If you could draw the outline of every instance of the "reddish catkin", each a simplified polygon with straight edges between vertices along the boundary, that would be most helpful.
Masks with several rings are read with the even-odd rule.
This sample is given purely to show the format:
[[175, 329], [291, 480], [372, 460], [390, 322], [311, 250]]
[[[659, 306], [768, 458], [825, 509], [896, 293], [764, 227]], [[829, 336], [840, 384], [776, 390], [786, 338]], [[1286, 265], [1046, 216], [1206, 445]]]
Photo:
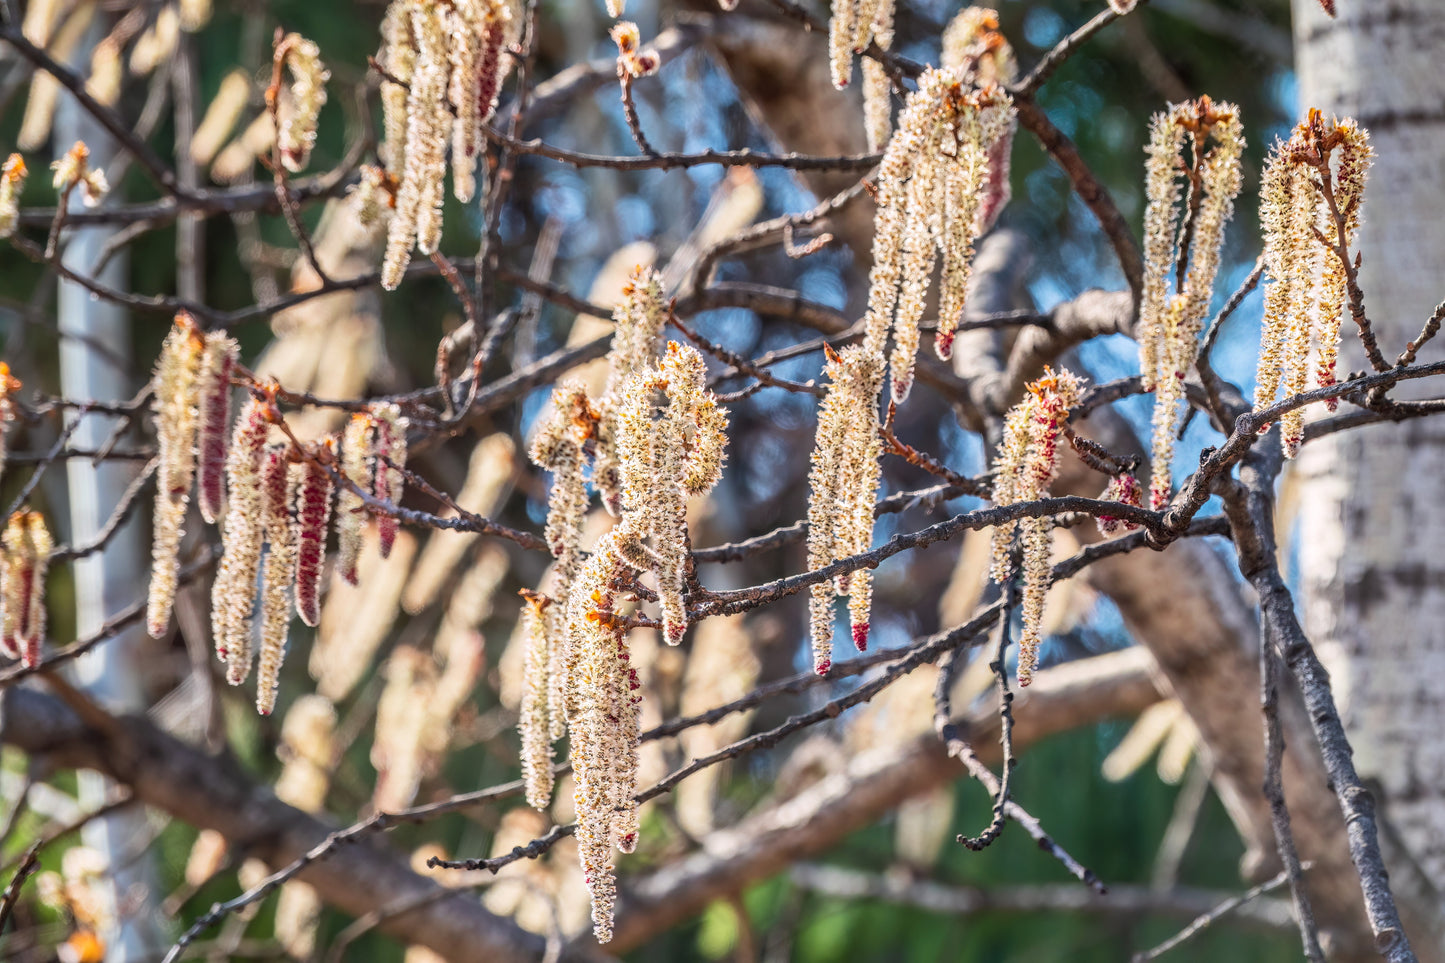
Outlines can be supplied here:
[[152, 572], [147, 603], [147, 630], [150, 637], [161, 638], [168, 628], [177, 587], [180, 547], [194, 474], [199, 378], [204, 343], [192, 317], [183, 312], [177, 315], [163, 346], [151, 381], [159, 463], [156, 474], [156, 492], [153, 519]]
[[39, 663], [41, 642], [45, 634], [46, 616], [44, 593], [47, 567], [53, 543], [41, 513], [21, 510], [10, 516], [3, 537], [5, 553], [0, 594], [3, 604], [3, 631], [0, 635], [0, 649], [13, 658], [18, 657], [25, 666], [32, 667]]
[[231, 380], [239, 350], [237, 343], [223, 332], [214, 332], [205, 336], [205, 346], [201, 362], [198, 387], [199, 407], [198, 430], [196, 445], [198, 460], [197, 472], [198, 506], [203, 518], [213, 525], [221, 514], [227, 440], [227, 429], [230, 415]]
[[295, 501], [296, 529], [296, 568], [295, 597], [296, 609], [303, 622], [309, 626], [318, 626], [320, 616], [319, 585], [324, 562], [325, 540], [330, 517], [333, 480], [325, 465], [334, 461], [334, 441], [328, 437], [320, 445], [315, 459], [306, 461], [300, 468], [301, 478]]
[[296, 527], [290, 508], [300, 466], [292, 463], [290, 444], [272, 445], [264, 452], [260, 473], [261, 507], [267, 550], [262, 577], [261, 610], [261, 643], [257, 671], [256, 707], [260, 715], [269, 715], [274, 708], [290, 621], [290, 607], [287, 594], [293, 580], [296, 566], [295, 537]]

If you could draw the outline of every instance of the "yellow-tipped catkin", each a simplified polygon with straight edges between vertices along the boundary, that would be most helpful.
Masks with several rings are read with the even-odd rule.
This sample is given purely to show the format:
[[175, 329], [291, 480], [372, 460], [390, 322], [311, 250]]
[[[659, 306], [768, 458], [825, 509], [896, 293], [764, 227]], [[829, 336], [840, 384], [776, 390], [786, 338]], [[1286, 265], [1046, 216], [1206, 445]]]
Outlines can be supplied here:
[[[999, 507], [1046, 498], [1057, 470], [1060, 448], [1070, 409], [1078, 403], [1082, 383], [1066, 369], [1055, 373], [1046, 369], [1045, 376], [1027, 386], [1027, 394], [1007, 415], [1003, 439], [995, 457], [992, 500]], [[1012, 553], [1015, 534], [1021, 532], [1023, 586], [1022, 609], [1023, 621], [1018, 668], [1019, 685], [1028, 686], [1037, 663], [1044, 604], [1049, 582], [1052, 521], [1047, 518], [1026, 518], [997, 525], [993, 534], [992, 578], [1001, 584], [1014, 576]]]
[[0, 168], [0, 238], [8, 237], [13, 233], [18, 222], [18, 207], [19, 199], [27, 174], [26, 164], [19, 153], [11, 153]]
[[[1171, 469], [1175, 430], [1186, 377], [1197, 356], [1199, 336], [1212, 299], [1224, 230], [1233, 212], [1233, 201], [1241, 186], [1242, 127], [1235, 106], [1205, 98], [1174, 105], [1152, 119], [1146, 162], [1145, 269], [1136, 335], [1143, 384], [1156, 392], [1151, 493], [1151, 505], [1157, 509], [1166, 505], [1172, 492]], [[1188, 201], [1181, 207], [1180, 177], [1188, 182]]]
[[14, 421], [16, 414], [14, 395], [22, 388], [22, 383], [12, 375], [8, 364], [0, 361], [0, 478], [4, 474], [8, 451], [6, 436], [9, 424]]
[[192, 318], [184, 312], [179, 314], [161, 349], [152, 381], [153, 409], [157, 436], [158, 460], [153, 528], [152, 571], [147, 607], [147, 631], [154, 638], [161, 638], [168, 628], [177, 587], [180, 546], [196, 464], [196, 448], [204, 339]]
[[[1327, 386], [1335, 384], [1340, 325], [1348, 299], [1348, 269], [1336, 246], [1343, 246], [1347, 259], [1359, 225], [1365, 178], [1373, 155], [1366, 132], [1350, 119], [1325, 121], [1319, 110], [1312, 110], [1287, 142], [1277, 144], [1269, 159], [1262, 179], [1260, 218], [1265, 237], [1265, 307], [1255, 400], [1256, 410], [1273, 405], [1281, 388], [1286, 398], [1306, 390], [1310, 385]], [[1303, 439], [1304, 408], [1295, 408], [1280, 418], [1285, 457], [1294, 457]], [[1326, 404], [1332, 411], [1337, 402], [1332, 398]], [[1317, 353], [1311, 362], [1311, 344]]]
[[616, 888], [613, 848], [632, 853], [637, 841], [637, 778], [639, 759], [639, 682], [626, 643], [626, 624], [615, 610], [625, 566], [615, 531], [604, 535], [581, 573], [568, 600], [567, 623], [570, 671], [569, 687], [574, 708], [569, 721], [579, 856], [591, 900], [595, 936], [602, 944], [611, 940]]
[[950, 356], [956, 326], [963, 312], [974, 242], [1002, 203], [1007, 180], [994, 176], [1004, 167], [1014, 121], [1009, 95], [996, 85], [971, 88], [960, 70], [927, 70], [919, 79], [919, 89], [909, 96], [880, 166], [877, 181], [878, 204], [864, 348], [868, 354], [882, 354], [891, 329], [894, 341], [890, 370], [893, 400], [903, 402], [911, 389], [919, 329], [934, 260], [942, 254], [942, 287], [935, 350], [942, 359]]
[[283, 165], [291, 172], [305, 169], [316, 140], [319, 114], [327, 99], [326, 84], [330, 75], [320, 58], [319, 46], [295, 32], [287, 35], [276, 45], [275, 56], [278, 77], [283, 66], [289, 70], [292, 79], [288, 109], [281, 112], [278, 145]]
[[616, 445], [624, 505], [625, 533], [619, 536], [624, 552], [636, 540], [646, 539], [649, 548], [640, 555], [645, 564], [636, 567], [651, 569], [657, 581], [665, 642], [676, 646], [688, 627], [684, 599], [687, 553], [686, 498], [707, 493], [722, 475], [727, 419], [707, 387], [705, 362], [694, 349], [670, 342], [660, 367], [638, 371], [623, 385], [616, 423]]

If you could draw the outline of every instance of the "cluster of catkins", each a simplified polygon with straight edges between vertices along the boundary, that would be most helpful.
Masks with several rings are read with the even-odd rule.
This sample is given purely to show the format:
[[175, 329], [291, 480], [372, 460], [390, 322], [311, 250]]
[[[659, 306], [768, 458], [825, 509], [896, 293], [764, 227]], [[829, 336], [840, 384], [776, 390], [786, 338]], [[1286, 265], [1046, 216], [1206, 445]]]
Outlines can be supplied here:
[[[891, 48], [894, 32], [895, 0], [833, 0], [829, 25], [830, 71], [832, 83], [841, 90], [850, 82], [854, 57], [863, 53], [874, 42], [882, 51]], [[891, 82], [884, 65], [872, 57], [863, 58], [863, 87], [866, 131], [869, 151], [876, 152], [888, 140]]]
[[[1273, 404], [1281, 387], [1286, 398], [1308, 389], [1311, 369], [1315, 386], [1335, 384], [1340, 325], [1347, 296], [1346, 258], [1359, 226], [1365, 178], [1373, 156], [1367, 133], [1351, 119], [1325, 121], [1318, 110], [1311, 110], [1307, 119], [1296, 127], [1289, 140], [1275, 145], [1262, 178], [1260, 220], [1265, 234], [1264, 257], [1268, 279], [1255, 400], [1256, 410]], [[1303, 439], [1303, 408], [1296, 408], [1281, 417], [1282, 441], [1285, 457], [1294, 457]], [[1332, 411], [1337, 402], [1331, 398], [1326, 404]], [[1309, 363], [1313, 344], [1314, 364]]]
[[[1234, 199], [1241, 186], [1241, 156], [1245, 143], [1236, 107], [1202, 98], [1176, 105], [1152, 118], [1146, 161], [1145, 272], [1136, 333], [1143, 385], [1157, 394], [1153, 420], [1151, 507], [1157, 510], [1167, 504], [1171, 495], [1171, 470], [1179, 406], [1184, 394], [1184, 381], [1198, 354], [1200, 333], [1211, 302], [1225, 226], [1232, 215]], [[1188, 196], [1181, 198], [1180, 178], [1187, 183]]]
[[[1047, 369], [1043, 377], [1027, 386], [1025, 397], [1007, 414], [1002, 441], [994, 462], [992, 500], [998, 507], [1046, 498], [1058, 467], [1060, 448], [1070, 409], [1079, 402], [1080, 380], [1066, 369], [1055, 373]], [[1028, 686], [1037, 663], [1044, 604], [1049, 584], [1052, 522], [1048, 517], [1030, 517], [1000, 524], [993, 530], [991, 576], [1000, 585], [1014, 576], [1013, 550], [1016, 532], [1021, 544], [1021, 566], [1024, 580], [1022, 604], [1022, 630], [1017, 675], [1020, 686]], [[1137, 500], [1138, 490], [1135, 482], [1131, 500], [1127, 482], [1116, 480], [1103, 497], [1124, 501]]]
[[375, 199], [378, 188], [389, 192], [391, 213], [382, 273], [382, 286], [391, 291], [400, 284], [414, 247], [428, 256], [436, 251], [441, 236], [447, 151], [450, 145], [454, 196], [465, 204], [474, 197], [483, 125], [492, 116], [508, 64], [503, 52], [517, 39], [523, 19], [506, 0], [455, 0], [446, 4], [427, 0], [393, 0], [382, 24], [383, 47], [379, 61], [383, 74], [384, 140], [380, 148], [385, 172], [372, 170], [364, 176], [359, 207], [363, 215], [379, 213], [382, 207]]
[[4, 557], [0, 567], [0, 652], [11, 658], [19, 658], [28, 668], [39, 663], [40, 644], [45, 632], [46, 616], [44, 600], [45, 578], [53, 543], [42, 514], [21, 509], [10, 516], [3, 534]]
[[[827, 371], [830, 381], [821, 410], [811, 464], [809, 514], [809, 567], [815, 570], [870, 548], [879, 475], [879, 397], [887, 368], [893, 401], [903, 403], [911, 389], [922, 318], [935, 265], [942, 260], [936, 350], [942, 359], [950, 356], [956, 328], [963, 314], [974, 243], [996, 216], [1007, 197], [1008, 150], [1015, 122], [1009, 96], [996, 82], [1013, 74], [1012, 55], [997, 31], [994, 11], [970, 7], [950, 27], [946, 67], [924, 71], [900, 115], [898, 128], [888, 143], [876, 180], [877, 213], [864, 341], [860, 346], [829, 357]], [[852, 638], [859, 649], [865, 648], [870, 626], [871, 575], [858, 570], [813, 587], [810, 620], [815, 671], [824, 675], [832, 666], [833, 594], [848, 594]]]
[[[168, 629], [178, 582], [180, 543], [193, 484], [202, 517], [213, 524], [222, 514], [224, 487], [226, 503], [222, 535], [223, 554], [213, 588], [212, 626], [217, 655], [227, 663], [227, 680], [238, 685], [251, 673], [257, 576], [261, 576], [257, 710], [266, 715], [273, 709], [292, 606], [308, 626], [318, 623], [320, 584], [334, 491], [334, 469], [346, 480], [339, 501], [337, 571], [353, 583], [367, 512], [361, 492], [394, 505], [400, 497], [406, 453], [405, 422], [395, 404], [380, 404], [355, 416], [346, 430], [339, 457], [334, 437], [302, 449], [292, 439], [270, 444], [273, 426], [283, 426], [274, 384], [253, 389], [233, 428], [229, 427], [231, 383], [237, 364], [238, 345], [223, 332], [203, 333], [189, 315], [181, 313], [164, 343], [152, 382], [159, 457], [147, 626], [151, 636], [161, 637]], [[384, 514], [377, 517], [383, 556], [396, 536], [396, 518]]]
[[[817, 442], [810, 461], [808, 526], [808, 568], [815, 571], [841, 558], [868, 551], [873, 533], [875, 496], [879, 485], [881, 444], [876, 411], [884, 373], [881, 355], [854, 345], [835, 355], [830, 348], [826, 372], [831, 382], [818, 414]], [[813, 662], [816, 673], [825, 674], [831, 669], [833, 628], [832, 598], [836, 594], [849, 596], [851, 631], [855, 646], [862, 652], [868, 640], [873, 574], [865, 568], [811, 586], [810, 623]]]
[[[706, 362], [694, 349], [669, 342], [661, 358], [656, 357], [666, 313], [660, 279], [653, 271], [638, 270], [630, 281], [618, 307], [606, 389], [595, 402], [577, 382], [564, 384], [554, 393], [554, 411], [534, 437], [532, 461], [553, 471], [546, 539], [556, 559], [551, 597], [527, 592], [525, 682], [520, 725], [527, 796], [532, 805], [542, 809], [551, 801], [553, 742], [567, 732], [574, 775], [579, 849], [599, 941], [610, 940], [615, 889], [613, 847], [629, 853], [636, 845], [639, 685], [625, 642], [629, 621], [618, 609], [639, 575], [650, 572], [656, 583], [663, 635], [669, 644], [679, 644], [688, 626], [685, 598], [688, 558], [686, 499], [708, 493], [722, 475], [727, 419], [706, 385]], [[589, 502], [585, 472], [589, 463], [604, 505], [619, 519], [583, 563], [580, 549], [581, 527]]]

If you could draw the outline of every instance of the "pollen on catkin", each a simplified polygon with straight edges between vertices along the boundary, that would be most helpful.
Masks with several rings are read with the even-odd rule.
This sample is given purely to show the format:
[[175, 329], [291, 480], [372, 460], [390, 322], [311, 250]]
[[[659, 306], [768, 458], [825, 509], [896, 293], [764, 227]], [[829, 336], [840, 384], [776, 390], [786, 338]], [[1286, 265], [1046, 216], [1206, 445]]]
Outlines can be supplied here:
[[[1265, 308], [1254, 406], [1257, 411], [1274, 403], [1282, 387], [1285, 399], [1315, 386], [1335, 384], [1340, 325], [1348, 299], [1348, 271], [1335, 245], [1341, 246], [1347, 258], [1359, 226], [1365, 178], [1373, 156], [1367, 133], [1349, 118], [1325, 121], [1319, 110], [1312, 110], [1287, 141], [1275, 145], [1262, 178], [1260, 220], [1264, 232]], [[1293, 458], [1303, 440], [1304, 408], [1295, 408], [1280, 417], [1284, 455]], [[1338, 402], [1331, 398], [1326, 404], [1332, 411]], [[1311, 344], [1316, 354], [1311, 364]]]
[[[1016, 79], [1019, 67], [1011, 45], [1000, 31], [997, 10], [983, 7], [967, 7], [952, 20], [943, 33], [941, 66], [969, 78], [978, 86], [990, 84], [1007, 85]], [[990, 229], [1011, 197], [1009, 178], [1012, 147], [1016, 124], [1010, 120], [988, 150], [989, 174], [987, 184], [979, 201], [977, 234], [981, 235]]]
[[[1171, 470], [1175, 430], [1186, 377], [1197, 356], [1199, 336], [1213, 295], [1223, 237], [1242, 179], [1240, 162], [1245, 140], [1235, 106], [1203, 97], [1176, 105], [1153, 117], [1146, 155], [1145, 272], [1136, 333], [1143, 383], [1156, 394], [1151, 475], [1151, 507], [1158, 509], [1167, 504], [1172, 492]], [[1181, 203], [1180, 177], [1185, 179], [1189, 195]]]
[[[288, 69], [292, 78], [288, 109], [281, 111], [277, 143], [283, 165], [291, 172], [305, 169], [316, 140], [319, 114], [327, 99], [326, 84], [330, 75], [321, 60], [318, 45], [294, 32], [284, 36], [276, 46], [274, 54], [275, 74], [278, 84], [283, 68]], [[268, 98], [276, 98], [280, 92], [274, 89], [268, 93]]]
[[640, 682], [630, 662], [625, 623], [616, 610], [626, 567], [615, 530], [602, 536], [579, 576], [568, 599], [566, 620], [570, 691], [573, 707], [569, 722], [579, 856], [591, 901], [595, 937], [603, 944], [611, 939], [616, 890], [614, 848], [631, 853], [636, 847], [638, 824], [636, 796], [639, 760]]
[[607, 359], [608, 373], [602, 396], [597, 402], [598, 421], [594, 460], [593, 480], [609, 513], [617, 517], [621, 511], [621, 481], [615, 440], [617, 409], [623, 400], [622, 387], [632, 374], [654, 363], [662, 343], [662, 334], [668, 312], [660, 274], [651, 269], [639, 267], [635, 269], [622, 291], [623, 297], [612, 313], [616, 329]]
[[919, 79], [919, 89], [909, 96], [881, 163], [877, 179], [877, 213], [864, 346], [866, 353], [881, 355], [891, 330], [894, 343], [890, 364], [892, 398], [900, 404], [910, 393], [919, 331], [934, 261], [942, 254], [941, 308], [934, 348], [941, 358], [949, 358], [957, 325], [964, 309], [973, 248], [981, 226], [981, 203], [987, 198], [996, 148], [1009, 133], [1014, 122], [1011, 102], [1004, 89], [992, 84], [973, 90], [961, 71], [928, 69]]
[[379, 60], [383, 73], [384, 140], [380, 150], [390, 183], [396, 184], [394, 215], [390, 218], [382, 272], [383, 287], [391, 291], [399, 285], [414, 248], [428, 255], [436, 251], [441, 236], [447, 149], [450, 144], [454, 196], [464, 203], [471, 201], [476, 191], [475, 169], [480, 153], [483, 123], [491, 117], [508, 63], [501, 53], [520, 26], [506, 0], [459, 0], [444, 5], [423, 0], [393, 0], [382, 25], [383, 51]]
[[198, 504], [202, 517], [209, 523], [214, 523], [221, 515], [228, 429], [230, 416], [231, 380], [239, 352], [238, 343], [223, 332], [213, 332], [205, 335], [198, 379], [198, 418], [196, 435]]
[[27, 174], [27, 169], [21, 154], [11, 153], [0, 168], [0, 238], [10, 237], [17, 225], [19, 213], [18, 209], [19, 199]]
[[[873, 532], [874, 509], [880, 473], [881, 441], [879, 435], [878, 398], [883, 376], [882, 356], [853, 345], [837, 355], [830, 350], [826, 373], [831, 380], [820, 408], [809, 479], [808, 540], [808, 568], [815, 571], [840, 559], [870, 550]], [[848, 594], [852, 639], [859, 650], [865, 649], [870, 626], [871, 571], [861, 569], [811, 587], [810, 628], [814, 669], [820, 676], [828, 673], [832, 663], [833, 612], [832, 597]]]
[[89, 149], [83, 141], [77, 141], [71, 149], [60, 159], [51, 164], [54, 188], [67, 194], [78, 186], [82, 193], [82, 201], [86, 207], [97, 207], [110, 189], [104, 171], [99, 168], [92, 168], [89, 163]]
[[196, 437], [199, 418], [200, 373], [204, 349], [204, 339], [189, 313], [177, 314], [174, 325], [164, 341], [152, 380], [152, 403], [157, 437], [158, 457], [153, 525], [152, 571], [147, 604], [147, 631], [152, 638], [162, 638], [169, 625], [177, 587], [180, 545], [196, 464]]
[[280, 416], [274, 404], [275, 385], [254, 392], [243, 408], [234, 429], [226, 461], [228, 509], [221, 538], [224, 550], [212, 590], [212, 620], [214, 641], [218, 657], [228, 665], [227, 678], [231, 685], [240, 685], [249, 674], [252, 660], [252, 614], [257, 576], [265, 533], [261, 476], [268, 432]]
[[[1000, 507], [1046, 498], [1058, 467], [1060, 442], [1070, 409], [1078, 403], [1081, 381], [1065, 368], [1056, 373], [1047, 368], [1043, 377], [1028, 385], [1026, 395], [1006, 416], [1004, 434], [994, 461], [992, 501]], [[1020, 686], [1027, 686], [1036, 667], [1044, 606], [1049, 583], [1052, 522], [1047, 518], [1026, 518], [999, 524], [993, 531], [991, 577], [1001, 584], [1014, 577], [1013, 552], [1015, 534], [1020, 535], [1024, 584], [1022, 602], [1023, 631], [1021, 636], [1017, 675]]]
[[4, 605], [0, 617], [0, 651], [13, 658], [17, 658], [27, 667], [33, 667], [40, 662], [40, 646], [45, 634], [46, 619], [45, 598], [45, 579], [53, 543], [43, 516], [38, 512], [22, 510], [10, 515], [3, 535], [4, 559], [0, 571], [0, 604]]
[[720, 478], [725, 454], [727, 418], [706, 386], [706, 364], [695, 349], [671, 342], [659, 367], [636, 372], [623, 385], [616, 423], [616, 447], [623, 498], [625, 525], [618, 537], [619, 547], [635, 568], [651, 570], [657, 581], [664, 640], [672, 646], [681, 642], [688, 625], [684, 599], [687, 553], [686, 498], [707, 493]]
[[335, 565], [342, 578], [351, 585], [357, 585], [359, 578], [358, 566], [368, 514], [363, 499], [351, 486], [369, 494], [374, 484], [371, 453], [374, 442], [374, 427], [371, 417], [365, 413], [355, 413], [349, 421], [343, 433], [339, 471], [342, 477], [351, 483], [340, 487], [336, 512], [337, 552]]
[[861, 54], [876, 40], [883, 50], [891, 40], [895, 0], [833, 0], [829, 25], [830, 75], [835, 88], [842, 89], [850, 83], [854, 56]]

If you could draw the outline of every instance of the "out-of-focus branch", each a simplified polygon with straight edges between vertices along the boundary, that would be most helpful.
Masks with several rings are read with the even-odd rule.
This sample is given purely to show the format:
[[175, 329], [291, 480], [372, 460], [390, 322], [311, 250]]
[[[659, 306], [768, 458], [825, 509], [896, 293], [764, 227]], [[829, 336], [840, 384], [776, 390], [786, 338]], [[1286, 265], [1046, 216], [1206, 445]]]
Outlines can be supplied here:
[[[906, 799], [958, 778], [959, 771], [931, 730], [903, 743], [886, 745], [852, 757], [842, 771], [824, 779], [793, 798], [774, 803], [731, 827], [701, 839], [698, 853], [624, 884], [624, 898], [610, 950], [625, 952], [702, 910], [707, 904], [784, 870], [788, 865], [828, 849], [851, 832], [874, 821]], [[1046, 736], [1108, 718], [1135, 714], [1160, 698], [1151, 673], [1152, 659], [1139, 648], [1048, 669], [1019, 698], [1015, 745], [1020, 749]], [[985, 761], [996, 763], [998, 714], [991, 705], [957, 719], [958, 730], [975, 746]]]
[[[79, 710], [58, 699], [27, 688], [11, 688], [0, 694], [0, 740], [59, 767], [96, 769], [131, 789], [136, 800], [198, 828], [216, 830], [235, 847], [273, 866], [284, 865], [325, 839], [332, 829], [315, 817], [283, 803], [221, 758], [208, 756], [165, 733], [144, 717], [114, 718], [88, 702]], [[385, 920], [379, 929], [402, 942], [427, 946], [448, 960], [485, 962], [539, 959], [545, 941], [484, 910], [474, 898], [460, 892], [411, 912]], [[324, 901], [351, 915], [359, 916], [440, 890], [439, 884], [413, 873], [403, 859], [370, 842], [360, 841], [336, 851], [298, 876], [314, 888]]]

